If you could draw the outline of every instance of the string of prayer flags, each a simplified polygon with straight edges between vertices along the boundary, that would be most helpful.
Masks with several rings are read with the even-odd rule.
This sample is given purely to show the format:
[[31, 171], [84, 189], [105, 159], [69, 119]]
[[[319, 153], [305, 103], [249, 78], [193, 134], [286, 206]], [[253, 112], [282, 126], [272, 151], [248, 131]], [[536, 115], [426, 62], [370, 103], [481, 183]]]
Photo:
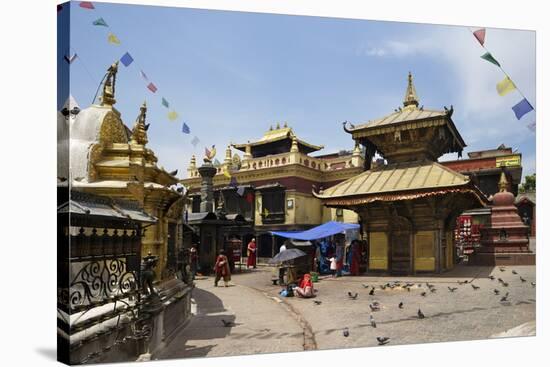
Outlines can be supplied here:
[[190, 130], [189, 126], [184, 122], [182, 126], [182, 132], [186, 134], [190, 134], [191, 131]]
[[169, 104], [167, 100], [163, 97], [162, 98], [162, 102], [161, 102], [164, 107], [169, 108]]
[[198, 137], [195, 136], [192, 140], [191, 143], [195, 148], [200, 141], [198, 138]]
[[482, 46], [484, 45], [485, 39], [485, 34], [486, 32], [485, 27], [474, 32], [473, 33], [475, 37]]
[[120, 41], [113, 33], [109, 33], [108, 36], [108, 42], [112, 44], [119, 45], [120, 45]]
[[168, 119], [171, 121], [175, 121], [179, 116], [177, 112], [175, 111], [170, 111], [167, 115]]
[[529, 124], [528, 123], [527, 128], [533, 132], [537, 131], [536, 130], [536, 122], [533, 122]]
[[65, 62], [66, 60], [68, 64], [72, 64], [73, 61], [77, 58], [77, 54], [76, 53], [71, 56], [64, 55], [66, 56], [64, 56]]
[[99, 18], [94, 21], [93, 20], [93, 25], [97, 26], [101, 26], [108, 27], [108, 25], [102, 17]]
[[490, 62], [495, 65], [500, 67], [501, 66], [497, 60], [490, 54], [492, 53], [487, 52], [481, 56], [481, 58], [489, 62]]
[[128, 67], [134, 60], [131, 55], [127, 52], [120, 58], [120, 60], [125, 67]]
[[92, 2], [85, 1], [81, 1], [79, 5], [82, 8], [89, 9], [91, 10], [96, 9], [95, 8]]
[[157, 91], [157, 87], [151, 82], [147, 85], [147, 88], [153, 93], [155, 93]]
[[497, 91], [500, 96], [504, 96], [510, 92], [516, 89], [516, 87], [512, 80], [507, 76], [502, 80], [502, 81], [498, 83], [496, 87]]
[[140, 74], [143, 79], [147, 81], [149, 80], [146, 74], [141, 70], [140, 69]]
[[533, 110], [533, 108], [526, 98], [524, 98], [514, 106], [512, 108], [515, 114], [517, 119], [520, 120], [524, 115]]

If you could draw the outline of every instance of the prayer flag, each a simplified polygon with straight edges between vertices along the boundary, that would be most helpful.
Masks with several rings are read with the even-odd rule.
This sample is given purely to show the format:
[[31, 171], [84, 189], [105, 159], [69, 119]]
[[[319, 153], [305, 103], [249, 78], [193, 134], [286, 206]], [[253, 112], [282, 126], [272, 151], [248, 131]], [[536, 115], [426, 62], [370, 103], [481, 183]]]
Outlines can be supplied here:
[[201, 141], [198, 139], [199, 138], [195, 136], [192, 140], [191, 142], [194, 147], [196, 147], [196, 145]]
[[157, 90], [157, 88], [152, 82], [148, 84], [147, 87], [151, 92], [155, 93]]
[[170, 111], [167, 115], [168, 119], [171, 121], [172, 121], [176, 120], [179, 116], [177, 112], [175, 111]]
[[474, 32], [473, 33], [475, 37], [482, 46], [484, 45], [485, 37], [485, 31], [486, 33], [485, 27]]
[[504, 96], [510, 92], [516, 89], [516, 87], [511, 79], [507, 76], [502, 80], [502, 81], [497, 84], [496, 89], [500, 96]]
[[81, 7], [87, 9], [91, 9], [89, 10], [95, 9], [95, 8], [92, 2], [85, 1], [81, 1], [79, 5]]
[[533, 108], [526, 98], [522, 100], [514, 106], [512, 108], [515, 114], [517, 119], [520, 120], [524, 115], [533, 110]]
[[148, 81], [148, 78], [146, 74], [141, 70], [140, 69], [140, 74], [143, 79], [147, 81]]
[[167, 100], [163, 97], [162, 98], [162, 102], [161, 102], [164, 107], [168, 108], [169, 106], [169, 104]]
[[108, 42], [112, 44], [118, 45], [120, 44], [120, 40], [112, 33], [109, 33], [108, 36]]
[[245, 190], [244, 186], [239, 186], [237, 189], [237, 194], [242, 197], [245, 191]]
[[66, 60], [68, 64], [72, 64], [73, 61], [77, 58], [77, 54], [75, 54], [77, 53], [73, 54], [74, 55], [69, 57], [66, 55], [64, 56], [65, 62]]
[[127, 52], [121, 57], [120, 61], [124, 64], [124, 66], [128, 67], [134, 60], [131, 55]]
[[216, 166], [221, 166], [221, 162], [216, 158], [213, 163], [215, 167]]
[[189, 127], [184, 121], [182, 128], [182, 132], [186, 134], [190, 134], [190, 132], [191, 132]]
[[102, 17], [98, 18], [97, 20], [93, 21], [93, 25], [99, 26], [103, 26], [108, 27], [108, 25]]
[[488, 52], [487, 52], [481, 56], [481, 58], [494, 64], [495, 65], [500, 67], [500, 65], [498, 61]]
[[238, 185], [237, 179], [233, 176], [232, 176], [230, 180], [229, 186], [233, 187], [237, 187]]
[[536, 122], [533, 122], [529, 124], [528, 123], [527, 128], [533, 132], [537, 131], [536, 130]]

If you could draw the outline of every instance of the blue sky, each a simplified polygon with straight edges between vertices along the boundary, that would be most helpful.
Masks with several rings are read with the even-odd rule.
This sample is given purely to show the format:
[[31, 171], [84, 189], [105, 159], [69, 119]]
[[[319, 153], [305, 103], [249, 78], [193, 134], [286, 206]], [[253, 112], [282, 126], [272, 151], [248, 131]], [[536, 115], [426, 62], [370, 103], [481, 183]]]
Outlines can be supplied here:
[[[128, 50], [136, 61], [128, 67], [120, 65], [117, 82], [117, 108], [126, 124], [132, 127], [143, 99], [148, 102], [149, 144], [166, 170], [179, 169], [179, 177], [184, 178], [191, 154], [201, 157], [205, 146], [216, 144], [220, 161], [229, 142], [241, 143], [261, 137], [271, 124], [286, 121], [302, 139], [314, 144], [324, 145], [326, 153], [353, 148], [353, 141], [342, 129], [342, 120], [360, 123], [389, 114], [402, 103], [408, 71], [413, 73], [420, 104], [428, 108], [441, 109], [452, 104], [455, 111], [453, 119], [468, 146], [466, 151], [494, 148], [503, 143], [523, 153], [524, 175], [535, 172], [535, 134], [525, 127], [536, 119], [533, 111], [518, 121], [510, 108], [523, 97], [515, 91], [501, 98], [494, 87], [504, 76], [498, 68], [478, 57], [485, 52], [466, 27], [204, 10], [180, 8], [94, 3], [96, 10], [82, 9], [74, 1], [71, 11], [71, 48], [78, 56], [71, 66], [71, 93], [82, 109], [89, 106], [106, 68]], [[497, 29], [488, 29], [485, 44], [535, 107], [535, 32]], [[161, 97], [165, 97], [181, 117], [173, 123], [166, 118], [167, 109], [161, 105]], [[141, 68], [159, 89], [152, 94], [139, 74]], [[111, 28], [93, 26], [91, 22], [102, 16]], [[109, 44], [106, 37], [112, 31], [121, 41], [120, 45]], [[182, 120], [191, 127], [192, 135], [181, 134]], [[201, 141], [195, 149], [190, 141], [196, 135]]]

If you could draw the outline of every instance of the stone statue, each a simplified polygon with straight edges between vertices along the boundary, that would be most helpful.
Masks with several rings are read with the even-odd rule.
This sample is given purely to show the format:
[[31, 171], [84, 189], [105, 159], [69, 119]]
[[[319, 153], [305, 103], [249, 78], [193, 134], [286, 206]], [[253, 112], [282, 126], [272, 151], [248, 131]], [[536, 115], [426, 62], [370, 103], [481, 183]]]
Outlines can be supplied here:
[[158, 256], [153, 255], [149, 251], [147, 256], [143, 258], [141, 265], [141, 288], [143, 292], [149, 295], [153, 295], [158, 296], [153, 286], [153, 281], [156, 275], [154, 269], [157, 264], [159, 259]]

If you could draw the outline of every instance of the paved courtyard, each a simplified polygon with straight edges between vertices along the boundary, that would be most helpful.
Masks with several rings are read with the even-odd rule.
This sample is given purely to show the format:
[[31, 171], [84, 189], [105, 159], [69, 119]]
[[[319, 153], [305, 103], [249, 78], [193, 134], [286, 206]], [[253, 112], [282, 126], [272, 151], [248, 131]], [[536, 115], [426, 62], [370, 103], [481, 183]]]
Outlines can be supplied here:
[[[470, 340], [533, 334], [536, 309], [536, 288], [530, 284], [535, 281], [535, 266], [506, 267], [503, 272], [498, 268], [461, 266], [448, 273], [434, 277], [374, 277], [366, 276], [333, 278], [324, 277], [314, 286], [318, 291], [315, 299], [282, 298], [278, 295], [279, 287], [271, 285], [271, 268], [262, 268], [233, 275], [234, 286], [214, 288], [212, 278], [199, 279], [194, 294], [197, 315], [155, 359], [209, 356], [220, 356], [354, 347], [379, 346], [376, 337], [390, 337], [390, 345], [433, 342]], [[369, 305], [376, 301], [380, 304], [380, 311], [371, 311]], [[381, 288], [384, 284], [396, 282], [402, 286]], [[222, 319], [235, 323], [228, 327], [223, 325]], [[350, 299], [348, 292], [359, 294], [355, 300]], [[408, 283], [414, 283], [409, 292], [403, 286]], [[376, 323], [376, 329], [370, 324], [371, 313]], [[419, 320], [417, 313], [420, 308], [425, 317]], [[499, 302], [508, 291], [508, 302]], [[349, 336], [342, 335], [345, 327], [349, 332]], [[368, 295], [374, 285], [374, 295]], [[430, 291], [427, 281], [435, 291]], [[456, 288], [452, 293], [447, 287]], [[509, 285], [504, 286], [498, 278]], [[397, 307], [401, 301], [404, 307]], [[488, 279], [491, 274], [495, 280]]]

